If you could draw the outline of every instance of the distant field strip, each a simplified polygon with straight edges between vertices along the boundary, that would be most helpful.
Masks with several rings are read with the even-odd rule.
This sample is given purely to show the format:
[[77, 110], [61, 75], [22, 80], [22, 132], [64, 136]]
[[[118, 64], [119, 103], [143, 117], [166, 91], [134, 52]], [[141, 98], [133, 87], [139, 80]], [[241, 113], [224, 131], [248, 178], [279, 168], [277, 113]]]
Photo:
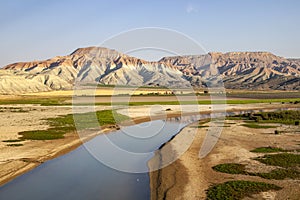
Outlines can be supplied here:
[[[132, 102], [133, 101], [125, 102], [110, 102], [112, 101], [107, 102], [87, 102], [77, 103], [73, 105], [90, 105], [93, 103], [96, 105], [127, 105], [131, 106], [150, 105], [157, 105], [155, 104], [164, 105], [182, 105], [197, 104], [201, 105], [218, 104], [242, 104], [265, 103], [278, 103], [287, 104], [285, 103], [294, 104], [300, 104], [300, 98], [288, 99], [238, 99], [220, 100], [216, 100], [182, 101], [159, 101], [159, 97], [157, 97], [158, 101]], [[36, 104], [44, 106], [63, 106], [72, 105], [72, 98], [34, 98], [10, 99], [4, 99], [0, 100], [0, 105], [19, 104]]]

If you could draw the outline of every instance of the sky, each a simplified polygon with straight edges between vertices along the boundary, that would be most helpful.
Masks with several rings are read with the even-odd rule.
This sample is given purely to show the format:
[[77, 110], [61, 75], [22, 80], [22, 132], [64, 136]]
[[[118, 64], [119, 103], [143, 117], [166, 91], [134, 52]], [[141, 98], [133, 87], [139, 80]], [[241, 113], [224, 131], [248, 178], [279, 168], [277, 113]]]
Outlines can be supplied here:
[[[124, 32], [145, 27], [156, 27], [181, 33], [197, 42], [206, 52], [259, 51], [268, 51], [280, 56], [300, 58], [300, 1], [296, 0], [195, 0], [188, 1], [180, 0], [122, 0], [111, 0], [105, 1], [83, 0], [0, 0], [0, 66], [2, 67], [10, 63], [23, 61], [42, 60], [56, 56], [69, 54], [79, 47], [98, 46], [112, 37]], [[148, 40], [155, 42], [155, 38], [148, 37]], [[196, 50], [191, 50], [190, 54], [197, 54]], [[183, 45], [178, 42], [178, 46]], [[141, 53], [141, 57], [146, 56]]]

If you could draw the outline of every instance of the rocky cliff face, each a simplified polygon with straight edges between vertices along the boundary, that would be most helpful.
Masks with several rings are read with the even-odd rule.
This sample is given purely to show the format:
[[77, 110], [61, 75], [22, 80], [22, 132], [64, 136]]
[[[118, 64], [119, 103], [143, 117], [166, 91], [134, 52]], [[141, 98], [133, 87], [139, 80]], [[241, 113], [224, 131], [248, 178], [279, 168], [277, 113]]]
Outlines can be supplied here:
[[22, 63], [15, 63], [4, 67], [0, 72], [0, 93], [10, 94], [11, 93], [21, 93], [56, 90], [72, 89], [75, 81], [85, 84], [94, 84], [96, 83], [114, 85], [131, 85], [135, 86], [152, 85], [186, 87], [191, 84], [182, 76], [182, 72], [175, 67], [161, 62], [149, 62], [120, 53], [114, 50], [98, 47], [90, 47], [78, 49], [69, 55], [65, 56], [58, 56], [48, 60]]
[[85, 84], [94, 84], [96, 83], [114, 85], [125, 85], [144, 86], [146, 85], [174, 87], [187, 87], [191, 85], [198, 87], [207, 87], [207, 85], [217, 79], [223, 79], [226, 88], [245, 89], [267, 89], [296, 90], [300, 90], [300, 60], [282, 58], [266, 52], [247, 52], [217, 53], [211, 53], [204, 55], [178, 56], [174, 57], [165, 57], [157, 62], [150, 62], [123, 54], [114, 50], [100, 47], [90, 47], [86, 48], [81, 48], [66, 56], [59, 56], [43, 61], [28, 62], [11, 64], [0, 70], [0, 93], [5, 94], [60, 90], [72, 89], [75, 81]]
[[215, 77], [218, 76], [222, 78], [226, 88], [243, 89], [269, 89], [292, 90], [300, 90], [300, 63], [298, 59], [288, 59], [277, 56], [267, 52], [232, 52], [230, 53], [209, 53], [208, 55], [196, 56], [168, 57], [161, 59], [162, 62], [170, 63], [177, 66], [191, 81], [192, 85], [197, 85], [199, 81], [203, 82], [208, 82]]

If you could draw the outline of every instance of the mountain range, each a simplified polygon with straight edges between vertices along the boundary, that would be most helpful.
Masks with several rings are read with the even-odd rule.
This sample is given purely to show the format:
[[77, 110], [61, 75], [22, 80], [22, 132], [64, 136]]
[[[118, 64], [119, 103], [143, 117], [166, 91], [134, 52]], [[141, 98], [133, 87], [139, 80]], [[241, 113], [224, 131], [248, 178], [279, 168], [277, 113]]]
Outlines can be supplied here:
[[0, 94], [15, 94], [59, 90], [71, 90], [76, 82], [83, 84], [122, 85], [141, 86], [151, 86], [155, 87], [160, 86], [180, 88], [190, 87], [205, 88], [216, 81], [223, 81], [225, 88], [236, 89], [261, 90], [300, 90], [300, 59], [289, 59], [277, 56], [267, 52], [238, 52], [220, 53], [214, 52], [203, 55], [194, 55], [165, 57], [156, 62], [151, 62], [130, 56], [111, 49], [100, 47], [89, 47], [78, 49], [66, 56], [58, 56], [44, 61], [22, 62], [11, 64], [3, 67], [0, 71]]

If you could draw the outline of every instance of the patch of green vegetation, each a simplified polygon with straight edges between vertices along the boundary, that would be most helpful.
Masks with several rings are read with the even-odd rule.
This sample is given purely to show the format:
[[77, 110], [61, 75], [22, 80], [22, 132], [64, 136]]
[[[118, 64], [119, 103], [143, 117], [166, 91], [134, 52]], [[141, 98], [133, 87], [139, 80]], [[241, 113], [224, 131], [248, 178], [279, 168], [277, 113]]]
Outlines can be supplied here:
[[0, 112], [5, 112], [6, 111], [18, 113], [25, 113], [30, 111], [28, 110], [24, 110], [23, 108], [17, 107], [2, 107], [1, 109], [0, 107]]
[[279, 152], [283, 152], [287, 151], [281, 148], [273, 147], [268, 146], [270, 147], [260, 147], [252, 150], [249, 152], [258, 153], [271, 153]]
[[111, 124], [115, 124], [125, 120], [129, 119], [127, 116], [119, 114], [115, 111], [109, 110], [104, 110], [102, 111], [98, 111], [94, 113], [93, 112], [76, 114], [71, 114], [60, 116], [56, 118], [50, 118], [46, 119], [50, 126], [47, 130], [43, 130], [25, 131], [18, 133], [22, 136], [21, 139], [26, 140], [24, 139], [31, 140], [48, 140], [59, 139], [63, 138], [65, 133], [72, 132], [76, 131], [77, 129], [81, 130], [91, 128], [96, 128], [100, 126]]
[[213, 167], [214, 170], [220, 172], [230, 174], [237, 174], [253, 176], [258, 176], [262, 178], [269, 179], [271, 179], [282, 180], [286, 178], [295, 179], [299, 179], [300, 177], [300, 172], [294, 169], [277, 169], [270, 171], [272, 172], [264, 173], [259, 173], [247, 172], [245, 169], [245, 165], [241, 164], [233, 163], [226, 163], [224, 164], [220, 164]]
[[223, 183], [211, 186], [206, 192], [208, 200], [238, 200], [251, 195], [270, 190], [278, 190], [283, 189], [277, 185], [260, 182], [259, 182], [237, 180], [235, 181], [230, 181]]
[[211, 120], [209, 117], [208, 119], [204, 119], [200, 120], [198, 124], [201, 125], [205, 124], [210, 122]]
[[294, 169], [283, 169], [279, 168], [281, 169], [277, 169], [270, 171], [272, 172], [264, 173], [256, 173], [256, 175], [266, 179], [271, 179], [282, 180], [287, 178], [294, 179], [299, 179], [300, 177], [300, 172]]
[[245, 165], [241, 164], [233, 163], [223, 163], [225, 164], [220, 164], [213, 167], [213, 170], [224, 173], [233, 174], [238, 174], [249, 175], [249, 173], [245, 171]]
[[299, 154], [285, 153], [278, 153], [280, 154], [265, 155], [261, 157], [253, 158], [256, 160], [267, 165], [277, 166], [286, 168], [300, 166], [300, 156]]
[[299, 121], [300, 117], [300, 111], [298, 110], [292, 111], [294, 110], [291, 110], [287, 111], [273, 112], [259, 113], [262, 117], [262, 121], [260, 122], [267, 123], [279, 123], [291, 125], [295, 125], [296, 122]]
[[12, 139], [10, 140], [4, 140], [1, 142], [6, 142], [11, 143], [24, 141], [20, 139]]
[[226, 94], [227, 98], [228, 97], [252, 99], [274, 99], [291, 98], [289, 99], [299, 98], [300, 96], [299, 92], [295, 91], [287, 91], [289, 92], [283, 91], [270, 92], [260, 91], [242, 91], [244, 92], [236, 91], [232, 91]]
[[[199, 105], [208, 104], [241, 104], [264, 103], [277, 103], [284, 102], [288, 103], [292, 101], [290, 99], [240, 99], [236, 100], [217, 100], [211, 101], [211, 100], [189, 101], [184, 101], [180, 102], [176, 101], [170, 101], [164, 102], [166, 101], [159, 102], [161, 101], [153, 102], [129, 102], [130, 107], [131, 106], [150, 105], [160, 104], [161, 105], [178, 105], [183, 104], [181, 105], [194, 104], [201, 104]], [[0, 100], [0, 105], [17, 104], [37, 104], [45, 106], [53, 106], [68, 105], [72, 105], [72, 103], [68, 103], [65, 101], [70, 100], [71, 100], [71, 97], [50, 97], [52, 98], [33, 97], [25, 96], [21, 99], [6, 99]], [[128, 105], [128, 102], [119, 102], [117, 103], [115, 102], [112, 104], [117, 105]], [[104, 103], [96, 102], [95, 105], [111, 105], [111, 102]], [[299, 102], [300, 98], [295, 98], [293, 99], [292, 100], [294, 102]], [[85, 105], [84, 103], [82, 104], [77, 104], [80, 105]], [[154, 87], [152, 88], [156, 88], [158, 87]]]
[[300, 118], [300, 110], [288, 110], [286, 111], [269, 112], [251, 113], [247, 113], [239, 115], [236, 115], [232, 117], [228, 117], [225, 119], [236, 119], [249, 120], [261, 123], [278, 123], [292, 125], [296, 125]]
[[210, 126], [206, 125], [200, 125], [196, 126], [191, 126], [194, 128], [208, 128]]
[[10, 112], [21, 113], [25, 113], [29, 112], [29, 110], [17, 109], [14, 109], [10, 110]]
[[64, 137], [65, 132], [63, 132], [59, 130], [48, 129], [46, 130], [42, 130], [28, 131], [20, 132], [19, 134], [23, 136], [21, 138], [25, 140], [49, 140], [65, 138]]
[[261, 125], [256, 123], [245, 123], [247, 124], [243, 124], [241, 125], [249, 128], [262, 129], [275, 128], [278, 126], [274, 126], [268, 125], [269, 126], [265, 125]]
[[209, 117], [208, 119], [204, 119], [200, 120], [197, 126], [193, 126], [193, 128], [207, 128], [210, 126], [208, 125], [204, 125], [210, 122], [211, 120]]
[[70, 101], [71, 99], [72, 98], [63, 97], [65, 98], [61, 97], [55, 98], [57, 97], [49, 98], [38, 98], [26, 97], [22, 97], [24, 98], [16, 99], [4, 99], [0, 100], [0, 105], [18, 104], [38, 104], [44, 106], [50, 106], [67, 105], [71, 105], [71, 103], [66, 103], [65, 101], [69, 99]]
[[7, 144], [7, 146], [13, 146], [14, 147], [23, 146], [23, 144]]
[[[259, 103], [277, 103], [284, 102], [288, 103], [292, 100], [290, 99], [238, 99], [236, 100], [227, 100], [227, 103], [230, 104], [242, 104]], [[293, 101], [299, 101], [300, 99], [298, 98], [294, 98]]]

